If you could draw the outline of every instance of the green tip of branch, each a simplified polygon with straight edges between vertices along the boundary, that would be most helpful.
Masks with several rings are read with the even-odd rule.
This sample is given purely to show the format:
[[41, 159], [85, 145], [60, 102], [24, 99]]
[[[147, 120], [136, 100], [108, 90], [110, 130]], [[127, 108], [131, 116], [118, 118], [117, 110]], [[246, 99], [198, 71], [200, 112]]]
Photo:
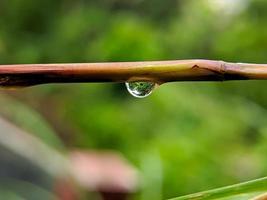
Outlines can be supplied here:
[[170, 199], [168, 200], [208, 200], [215, 199], [232, 196], [242, 194], [256, 192], [260, 192], [267, 191], [267, 177], [263, 177], [265, 178], [262, 178], [246, 182], [233, 185], [215, 189], [201, 192], [184, 196], [179, 197]]

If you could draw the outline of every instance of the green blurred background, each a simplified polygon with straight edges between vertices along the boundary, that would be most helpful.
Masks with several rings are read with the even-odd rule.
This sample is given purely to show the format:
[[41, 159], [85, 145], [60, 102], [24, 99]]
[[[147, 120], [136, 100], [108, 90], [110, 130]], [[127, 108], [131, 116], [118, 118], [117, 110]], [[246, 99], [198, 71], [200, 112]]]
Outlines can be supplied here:
[[[225, 83], [197, 82], [164, 84], [146, 99], [136, 99], [128, 94], [123, 84], [56, 84], [37, 86], [19, 90], [1, 91], [0, 105], [0, 113], [18, 126], [41, 139], [45, 143], [62, 152], [68, 152], [73, 149], [115, 150], [119, 152], [140, 171], [143, 187], [131, 198], [136, 199], [163, 199], [240, 182], [264, 176], [267, 172], [267, 98], [266, 81], [234, 81]], [[44, 1], [28, 0], [0, 0], [0, 64], [25, 63], [47, 63], [162, 60], [199, 58], [241, 62], [267, 63], [267, 0], [262, 0], [125, 0], [105, 0], [99, 1], [87, 0], [48, 0]]]

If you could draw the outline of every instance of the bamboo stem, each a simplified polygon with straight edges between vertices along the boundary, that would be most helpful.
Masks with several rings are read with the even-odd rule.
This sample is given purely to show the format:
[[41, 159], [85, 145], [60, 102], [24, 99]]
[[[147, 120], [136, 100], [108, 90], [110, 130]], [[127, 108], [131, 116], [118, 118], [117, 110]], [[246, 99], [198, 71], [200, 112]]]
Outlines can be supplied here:
[[66, 64], [30, 64], [8, 65], [0, 65], [0, 86], [28, 86], [49, 83], [64, 83], [87, 82], [115, 82], [138, 81], [151, 81], [159, 83], [178, 81], [214, 81], [237, 80], [260, 79], [267, 79], [267, 64], [253, 64], [231, 63], [222, 61], [202, 60], [176, 60], [174, 61], [158, 61], [136, 62], [121, 62], [99, 63], [88, 63]]
[[248, 193], [256, 192], [260, 192], [267, 191], [267, 177], [263, 177], [265, 178], [257, 179], [255, 180], [242, 183], [224, 187], [216, 189], [206, 191], [188, 195], [171, 199], [168, 200], [208, 200], [237, 195]]

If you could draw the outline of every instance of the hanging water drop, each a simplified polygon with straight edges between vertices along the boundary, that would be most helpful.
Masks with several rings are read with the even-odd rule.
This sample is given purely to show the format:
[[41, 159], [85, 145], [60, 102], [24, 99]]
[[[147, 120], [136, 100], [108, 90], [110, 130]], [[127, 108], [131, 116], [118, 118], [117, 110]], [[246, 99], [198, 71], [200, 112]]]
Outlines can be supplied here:
[[156, 87], [156, 83], [152, 82], [147, 82], [143, 81], [141, 82], [137, 81], [139, 82], [126, 82], [126, 87], [129, 93], [135, 97], [139, 98], [143, 98], [149, 96], [155, 88]]

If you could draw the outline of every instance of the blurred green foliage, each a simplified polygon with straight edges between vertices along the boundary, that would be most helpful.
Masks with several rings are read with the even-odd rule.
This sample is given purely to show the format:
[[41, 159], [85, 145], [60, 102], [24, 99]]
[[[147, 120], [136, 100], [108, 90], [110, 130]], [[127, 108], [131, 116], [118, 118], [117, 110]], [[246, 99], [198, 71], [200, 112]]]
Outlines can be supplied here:
[[[127, 93], [123, 84], [90, 84], [48, 85], [7, 92], [14, 98], [31, 107], [43, 115], [53, 128], [67, 149], [76, 148], [112, 149], [120, 151], [142, 171], [143, 189], [135, 199], [161, 199], [235, 183], [266, 175], [267, 171], [267, 102], [266, 81], [245, 81], [243, 82], [213, 83], [175, 83], [163, 85], [149, 97], [141, 100], [132, 97]], [[134, 0], [130, 1], [120, 0], [87, 1], [53, 0], [40, 1], [30, 0], [0, 0], [0, 60], [1, 64], [14, 63], [90, 62], [204, 58], [240, 62], [267, 63], [267, 1], [263, 0], [224, 1], [216, 0], [163, 0]], [[40, 127], [36, 121], [21, 110], [23, 120], [13, 120], [25, 127]], [[41, 135], [46, 130], [49, 136], [53, 131], [49, 128], [36, 128], [28, 129], [34, 134]], [[52, 144], [51, 137], [42, 139]], [[0, 108], [5, 114], [8, 107]], [[10, 109], [11, 114], [17, 111]]]

